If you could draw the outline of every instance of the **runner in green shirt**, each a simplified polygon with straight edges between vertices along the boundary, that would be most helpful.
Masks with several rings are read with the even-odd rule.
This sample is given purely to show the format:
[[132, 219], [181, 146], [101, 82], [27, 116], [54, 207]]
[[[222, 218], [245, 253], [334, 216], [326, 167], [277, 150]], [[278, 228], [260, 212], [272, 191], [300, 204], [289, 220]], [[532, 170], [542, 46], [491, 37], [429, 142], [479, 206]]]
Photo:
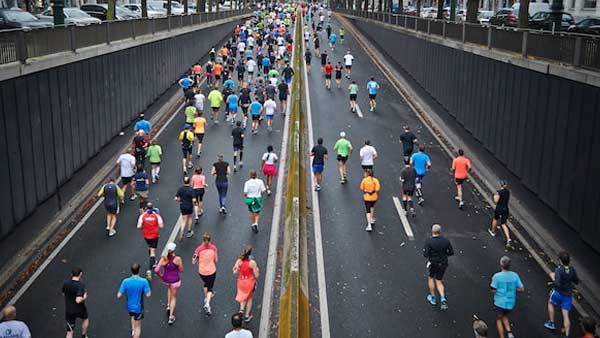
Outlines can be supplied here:
[[215, 86], [213, 90], [208, 95], [207, 99], [209, 102], [212, 109], [213, 115], [211, 118], [214, 122], [216, 124], [220, 123], [219, 122], [218, 117], [220, 107], [223, 102], [223, 97], [220, 91], [219, 90], [218, 86]]
[[268, 73], [268, 77], [271, 78], [278, 78], [280, 74], [279, 73], [276, 69], [271, 69]]
[[155, 182], [159, 180], [160, 166], [162, 153], [162, 149], [155, 138], [151, 143], [151, 145], [147, 151], [147, 156], [149, 159], [152, 169], [151, 168], [152, 179], [152, 183], [157, 183]]
[[340, 27], [339, 30], [340, 43], [343, 44], [344, 40], [345, 31], [343, 27]]
[[354, 113], [356, 112], [356, 102], [358, 90], [358, 84], [357, 86], [356, 81], [353, 80], [349, 86], [348, 88], [350, 96], [350, 111]]
[[185, 107], [184, 113], [186, 117], [186, 123], [191, 124], [193, 124], [197, 111], [197, 110], [193, 103], [191, 101], [186, 108]]
[[343, 130], [340, 134], [340, 139], [338, 139], [334, 146], [334, 149], [337, 153], [337, 161], [338, 159], [340, 177], [341, 177], [340, 183], [343, 184], [347, 183], [348, 179], [347, 178], [347, 172], [346, 163], [353, 149], [350, 141], [346, 139], [346, 134]]

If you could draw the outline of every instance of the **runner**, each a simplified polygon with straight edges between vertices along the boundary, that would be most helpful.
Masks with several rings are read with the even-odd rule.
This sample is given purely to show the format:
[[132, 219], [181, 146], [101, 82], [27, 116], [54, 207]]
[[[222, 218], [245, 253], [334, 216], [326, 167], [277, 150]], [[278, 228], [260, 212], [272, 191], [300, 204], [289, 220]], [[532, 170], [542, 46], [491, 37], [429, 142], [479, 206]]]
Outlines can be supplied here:
[[[86, 338], [89, 325], [88, 312], [85, 303], [87, 297], [87, 293], [85, 289], [85, 285], [82, 281], [83, 272], [80, 268], [76, 267], [71, 270], [71, 278], [63, 283], [62, 289], [62, 293], [64, 296], [65, 306], [66, 338], [73, 338], [77, 318], [81, 319], [81, 337]], [[5, 334], [7, 331], [1, 331], [0, 335]]]
[[130, 200], [135, 200], [135, 195], [133, 177], [135, 175], [136, 163], [136, 159], [132, 154], [134, 151], [133, 147], [128, 149], [129, 150], [118, 157], [117, 163], [120, 167], [120, 172], [123, 196], [124, 196], [127, 191], [127, 187], [131, 186], [132, 191]]
[[194, 81], [193, 85], [197, 87], [200, 85], [201, 76], [202, 68], [200, 64], [199, 63], [195, 63], [192, 68], [192, 70]]
[[131, 267], [132, 276], [123, 280], [120, 285], [117, 295], [119, 299], [126, 295], [127, 301], [127, 310], [131, 319], [131, 338], [141, 338], [141, 331], [142, 327], [141, 322], [144, 316], [143, 303], [143, 295], [150, 299], [151, 293], [151, 289], [148, 280], [139, 277], [140, 265], [137, 263], [133, 263]]
[[207, 186], [205, 177], [202, 173], [202, 167], [198, 166], [195, 170], [195, 172], [191, 179], [191, 184], [195, 194], [194, 194], [196, 201], [194, 204], [194, 208], [195, 220], [196, 224], [199, 223], [199, 218], [203, 213], [203, 197], [205, 193], [205, 190]]
[[267, 152], [263, 154], [262, 159], [262, 163], [263, 173], [266, 177], [267, 181], [267, 194], [271, 196], [272, 181], [274, 176], [278, 176], [277, 175], [276, 163], [278, 162], [278, 157], [273, 151], [273, 146], [269, 145], [267, 148]]
[[315, 191], [319, 192], [321, 190], [322, 176], [322, 172], [323, 174], [325, 160], [329, 159], [328, 158], [328, 153], [327, 149], [323, 145], [323, 138], [319, 137], [317, 140], [317, 145], [314, 146], [311, 151], [312, 163], [312, 171], [315, 178]]
[[491, 236], [495, 237], [498, 221], [500, 221], [501, 227], [506, 239], [506, 246], [507, 248], [511, 247], [512, 241], [510, 237], [510, 233], [507, 225], [506, 225], [509, 215], [509, 208], [510, 192], [507, 186], [507, 182], [505, 180], [501, 180], [498, 182], [500, 189], [494, 194], [494, 201], [496, 205], [491, 225], [491, 229], [487, 229]]
[[326, 30], [327, 38], [329, 39], [330, 36], [332, 32], [332, 28], [330, 23], [327, 23]]
[[339, 30], [340, 44], [343, 44], [344, 42], [345, 31], [344, 27], [340, 27]]
[[419, 146], [419, 152], [412, 155], [410, 159], [410, 163], [415, 169], [417, 174], [416, 183], [416, 196], [418, 200], [417, 203], [420, 205], [425, 201], [422, 190], [422, 182], [427, 172], [431, 167], [431, 161], [428, 155], [424, 152], [425, 150], [424, 146]]
[[183, 234], [186, 228], [187, 229], [186, 238], [191, 238], [194, 234], [192, 227], [192, 220], [193, 208], [196, 201], [195, 193], [193, 189], [190, 185], [190, 178], [186, 176], [183, 179], [183, 185], [178, 190], [176, 194], [175, 200], [180, 203], [180, 210], [182, 223], [179, 231], [179, 235], [178, 240], [181, 242], [183, 239]]
[[140, 130], [142, 130], [146, 135], [150, 135], [151, 125], [151, 123], [145, 119], [145, 115], [141, 112], [139, 115], [139, 120], [135, 123], [134, 127], [134, 131], [136, 132]]
[[210, 61], [213, 62], [215, 62], [216, 58], [216, 51], [215, 46], [212, 46], [208, 53]]
[[457, 191], [457, 195], [455, 198], [459, 203], [458, 208], [462, 209], [464, 205], [463, 198], [462, 189], [462, 185], [468, 177], [468, 173], [471, 169], [470, 160], [465, 157], [462, 149], [458, 149], [458, 155], [453, 161], [451, 170], [454, 171], [454, 180], [456, 185]]
[[514, 334], [511, 331], [511, 325], [508, 317], [516, 305], [516, 292], [524, 292], [524, 286], [518, 274], [510, 270], [510, 265], [511, 261], [509, 257], [503, 256], [500, 260], [501, 271], [494, 274], [490, 285], [492, 293], [494, 296], [494, 304], [497, 313], [496, 322], [498, 333], [501, 338], [505, 338], [505, 329], [507, 338], [515, 338]]
[[412, 154], [414, 145], [418, 142], [416, 137], [411, 131], [409, 126], [404, 126], [404, 133], [400, 136], [400, 140], [402, 144], [403, 148], [403, 152], [405, 160], [408, 160]]
[[452, 256], [454, 253], [453, 248], [449, 240], [442, 236], [442, 230], [440, 224], [433, 224], [431, 231], [431, 237], [426, 240], [423, 251], [423, 256], [428, 259], [427, 265], [428, 271], [428, 283], [429, 293], [426, 300], [432, 305], [436, 305], [437, 303], [435, 290], [437, 289], [440, 296], [441, 308], [443, 310], [447, 310], [448, 308], [444, 285], [442, 281], [445, 272], [448, 266], [448, 256]]
[[238, 96], [234, 93], [233, 92], [227, 97], [227, 101], [228, 113], [227, 120], [229, 120], [232, 127], [235, 123], [235, 119], [237, 115], [238, 106], [239, 102]]
[[137, 165], [138, 164], [144, 165], [148, 146], [147, 138], [143, 130], [138, 130], [135, 134], [132, 142], [134, 149], [134, 153]]
[[239, 103], [242, 110], [243, 115], [242, 118], [242, 128], [246, 128], [247, 121], [248, 117], [248, 109], [250, 105], [251, 101], [250, 90], [248, 87], [248, 83], [244, 82], [240, 91]]
[[263, 73], [266, 80], [268, 73], [270, 70], [272, 62], [268, 56], [264, 56], [261, 62], [261, 67], [262, 65]]
[[250, 105], [250, 110], [252, 118], [252, 134], [257, 134], [258, 132], [259, 123], [262, 116], [263, 108], [262, 104], [259, 101], [259, 96], [257, 95], [255, 99]]
[[232, 315], [231, 319], [231, 323], [233, 328], [231, 332], [227, 333], [224, 338], [253, 338], [252, 332], [243, 328], [243, 317], [242, 319], [243, 314], [239, 313], [236, 313]]
[[351, 83], [348, 88], [349, 92], [350, 106], [350, 110], [353, 114], [357, 112], [357, 102], [356, 104], [358, 91], [358, 86], [356, 83], [356, 81], [352, 80]]
[[213, 69], [214, 76], [215, 80], [215, 85], [219, 85], [218, 84], [221, 79], [223, 72], [224, 68], [220, 61], [214, 64]]
[[208, 61], [205, 67], [206, 71], [205, 70], [206, 82], [207, 87], [208, 87], [212, 86], [214, 82], [213, 81], [214, 77], [213, 68], [213, 63], [210, 61]]
[[153, 139], [150, 146], [147, 151], [147, 156], [149, 159], [151, 166], [151, 178], [153, 184], [157, 182], [160, 178], [159, 173], [160, 175], [160, 166], [162, 153], [162, 149], [157, 140]]
[[325, 72], [325, 67], [328, 62], [328, 54], [326, 49], [324, 49], [321, 53], [320, 55], [321, 59], [321, 63], [322, 71]]
[[348, 182], [347, 176], [347, 172], [346, 163], [352, 151], [352, 146], [350, 141], [346, 139], [346, 134], [343, 130], [340, 134], [340, 139], [338, 139], [334, 145], [334, 149], [337, 153], [337, 159], [339, 167], [340, 181], [341, 184], [344, 184]]
[[216, 264], [218, 261], [217, 247], [211, 243], [211, 236], [209, 233], [205, 232], [203, 236], [203, 243], [195, 249], [194, 255], [192, 260], [192, 264], [198, 264], [198, 272], [200, 277], [204, 283], [203, 292], [204, 290], [204, 301], [203, 310], [208, 317], [212, 314], [210, 304], [211, 300], [214, 295], [213, 289], [216, 277]]
[[329, 45], [333, 53], [334, 49], [335, 51], [335, 46], [337, 39], [337, 35], [335, 33], [331, 33], [329, 37]]
[[400, 180], [402, 185], [402, 202], [403, 208], [408, 215], [409, 211], [414, 218], [416, 215], [412, 198], [415, 190], [415, 183], [417, 175], [416, 170], [410, 165], [410, 161], [406, 158], [404, 161], [405, 166], [401, 172], [400, 176]]
[[556, 325], [554, 321], [555, 315], [555, 306], [559, 306], [562, 312], [563, 324], [564, 328], [561, 332], [566, 337], [568, 337], [570, 332], [570, 322], [569, 313], [572, 308], [572, 294], [575, 285], [579, 284], [579, 279], [575, 268], [570, 266], [570, 255], [565, 251], [561, 251], [558, 256], [560, 263], [554, 273], [549, 274], [554, 284], [553, 289], [550, 294], [548, 302], [548, 312], [549, 320], [544, 323], [544, 326], [551, 331], [556, 331]]
[[[0, 336], [0, 337], [5, 338], [31, 338], [31, 334], [29, 329], [27, 325], [22, 321], [16, 320], [17, 316], [17, 311], [15, 305], [7, 305], [2, 311], [3, 320], [0, 324], [0, 335], [4, 334], [8, 332], [11, 336]], [[81, 338], [88, 338], [85, 336]]]
[[354, 58], [351, 54], [349, 49], [344, 56], [343, 58], [344, 60], [344, 64], [346, 72], [346, 78], [349, 79], [350, 79], [351, 75], [351, 70], [353, 63]]
[[378, 199], [378, 193], [380, 189], [380, 184], [378, 179], [373, 176], [373, 169], [366, 169], [364, 172], [364, 177], [360, 184], [360, 188], [363, 193], [364, 204], [365, 202], [367, 225], [364, 231], [370, 232], [372, 231], [372, 227], [375, 223], [375, 212], [374, 208], [376, 203]]
[[277, 106], [275, 101], [274, 100], [274, 99], [269, 97], [265, 102], [263, 107], [267, 121], [267, 128], [270, 133], [272, 130], [272, 126], [274, 114]]
[[281, 112], [284, 116], [285, 115], [287, 106], [287, 99], [290, 92], [288, 84], [284, 81], [280, 82], [277, 88], [279, 94], [278, 95], [280, 102], [281, 108]]
[[259, 269], [252, 255], [252, 245], [247, 245], [242, 252], [236, 261], [232, 269], [234, 274], [238, 274], [237, 285], [237, 291], [236, 300], [240, 305], [240, 314], [244, 314], [244, 321], [249, 324], [253, 317], [251, 311], [253, 299], [253, 295], [256, 285], [256, 281], [259, 277]]
[[148, 176], [143, 166], [138, 165], [136, 173], [134, 177], [135, 185], [135, 192], [139, 199], [139, 208], [140, 214], [143, 213], [147, 203], [149, 199], [149, 194], [148, 187], [150, 183]]
[[211, 106], [212, 111], [212, 115], [211, 119], [213, 120], [215, 124], [219, 124], [219, 111], [224, 99], [223, 96], [219, 90], [218, 86], [215, 86], [210, 92], [207, 98]]
[[331, 80], [333, 69], [333, 65], [332, 67], [330, 60], [329, 62], [328, 60], [323, 69], [324, 70], [325, 78], [325, 86], [327, 89], [331, 89]]
[[250, 170], [249, 175], [249, 179], [245, 182], [244, 187], [243, 193], [245, 198], [245, 204], [247, 205], [250, 215], [250, 222], [251, 228], [254, 233], [258, 233], [259, 230], [258, 227], [259, 218], [262, 207], [262, 193], [264, 193], [266, 189], [263, 181], [257, 178], [257, 174], [255, 170]]
[[312, 54], [308, 48], [307, 49], [304, 55], [305, 65], [306, 63], [307, 73], [310, 74], [311, 72], [311, 66]]
[[202, 111], [198, 111], [196, 117], [194, 118], [193, 125], [195, 138], [197, 142], [197, 149], [196, 156], [198, 159], [201, 155], [202, 151], [203, 138], [204, 138], [207, 122], [203, 115]]
[[242, 58], [238, 63], [236, 67], [237, 77], [237, 82], [239, 87], [241, 87], [244, 82], [244, 75], [246, 71], [246, 63]]
[[175, 312], [177, 297], [178, 290], [181, 286], [181, 281], [180, 274], [184, 272], [183, 262], [180, 256], [177, 256], [175, 252], [176, 248], [176, 243], [168, 243], [166, 247], [167, 252], [167, 256], [162, 256], [159, 262], [154, 269], [155, 273], [159, 276], [167, 287], [167, 305], [166, 310], [168, 314], [168, 325], [172, 325], [176, 321]]
[[254, 74], [257, 67], [256, 61], [254, 59], [250, 58], [246, 63], [246, 65], [248, 73], [248, 81], [251, 82], [253, 81]]
[[184, 175], [187, 175], [187, 169], [191, 169], [193, 166], [192, 159], [193, 147], [194, 135], [191, 131], [191, 125], [186, 123], [184, 126], [184, 130], [180, 132], [178, 139], [180, 140], [183, 157], [182, 160], [182, 166]]
[[145, 211], [139, 216], [137, 224], [137, 229], [141, 229], [143, 237], [147, 244], [148, 245], [149, 261], [148, 267], [146, 271], [146, 277], [150, 282], [152, 278], [152, 271], [156, 264], [156, 249], [158, 245], [160, 228], [161, 230], [164, 226], [164, 222], [158, 211], [158, 209], [154, 208], [152, 203], [148, 201]]
[[178, 82], [179, 86], [182, 88], [182, 92], [185, 94], [188, 89], [193, 86], [194, 80], [187, 76], [183, 76]]
[[231, 173], [229, 163], [224, 160], [223, 154], [219, 154], [217, 157], [217, 162], [214, 163], [211, 170], [211, 175], [215, 177], [218, 194], [220, 208], [219, 212], [223, 214], [227, 214], [226, 205], [226, 199], [228, 188], [228, 177]]
[[[581, 320], [581, 325], [583, 333], [584, 331], [584, 336], [581, 338], [594, 338], [596, 337], [595, 332], [596, 334], [597, 325], [595, 320], [591, 317], [583, 317]], [[0, 327], [1, 329], [1, 325], [0, 323]]]
[[313, 45], [315, 52], [315, 54], [317, 57], [320, 56], [320, 39], [317, 33], [314, 33], [313, 40]]
[[293, 69], [290, 65], [289, 62], [287, 62], [284, 69], [282, 71], [282, 75], [284, 79], [286, 84], [291, 84], [292, 78], [294, 75], [295, 74]]
[[378, 154], [375, 148], [371, 144], [371, 140], [365, 140], [364, 146], [359, 150], [359, 155], [361, 162], [361, 166], [363, 170], [373, 170], [374, 162], [378, 157]]
[[236, 128], [233, 129], [231, 133], [233, 140], [233, 161], [234, 165], [233, 168], [235, 173], [237, 170], [237, 159], [239, 154], [240, 168], [243, 167], [243, 159], [244, 137], [244, 130], [241, 126], [241, 121], [236, 121]]
[[106, 228], [107, 234], [110, 237], [114, 236], [117, 232], [115, 228], [118, 212], [119, 214], [119, 205], [121, 204], [124, 197], [124, 193], [115, 183], [114, 179], [110, 178], [108, 183], [107, 183], [101, 187], [97, 195], [99, 197], [104, 197], [104, 206], [107, 212], [106, 220], [107, 224]]
[[369, 99], [370, 111], [374, 111], [376, 107], [376, 96], [378, 91], [380, 87], [378, 83], [374, 80], [374, 77], [371, 77], [369, 82], [367, 84], [367, 90], [369, 95]]
[[338, 90], [341, 87], [342, 69], [341, 62], [338, 61], [338, 62], [335, 67], [335, 79]]

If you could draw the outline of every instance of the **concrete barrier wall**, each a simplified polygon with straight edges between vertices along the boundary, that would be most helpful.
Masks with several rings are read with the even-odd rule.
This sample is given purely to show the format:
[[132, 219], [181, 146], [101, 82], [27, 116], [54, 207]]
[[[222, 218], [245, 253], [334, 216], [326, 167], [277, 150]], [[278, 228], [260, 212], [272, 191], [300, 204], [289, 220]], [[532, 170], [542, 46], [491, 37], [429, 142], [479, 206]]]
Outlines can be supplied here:
[[2, 190], [0, 197], [0, 237], [5, 236], [16, 225], [35, 210], [37, 206], [48, 198], [94, 155], [163, 93], [172, 86], [189, 67], [207, 53], [210, 48], [231, 33], [237, 21], [233, 21], [181, 35], [25, 75], [0, 82], [0, 186]]
[[600, 239], [597, 235], [600, 199], [600, 158], [597, 154], [600, 147], [600, 88], [551, 75], [545, 74], [438, 44], [386, 28], [380, 25], [359, 20], [352, 20], [358, 29], [398, 64], [454, 118], [546, 204], [551, 208], [590, 245], [600, 252]]

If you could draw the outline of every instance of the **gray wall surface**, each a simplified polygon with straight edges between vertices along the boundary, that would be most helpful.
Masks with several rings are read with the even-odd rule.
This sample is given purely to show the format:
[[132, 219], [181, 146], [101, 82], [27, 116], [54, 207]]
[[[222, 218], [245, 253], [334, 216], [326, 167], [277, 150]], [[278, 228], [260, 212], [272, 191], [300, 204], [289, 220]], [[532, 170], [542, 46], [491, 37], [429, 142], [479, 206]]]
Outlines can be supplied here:
[[391, 57], [454, 118], [546, 204], [579, 234], [583, 240], [596, 250], [600, 252], [600, 239], [597, 235], [600, 199], [600, 158], [597, 153], [600, 148], [600, 88], [537, 72], [444, 46], [384, 28], [378, 25], [361, 21], [356, 26], [374, 43]]
[[61, 66], [0, 82], [0, 186], [2, 190], [0, 197], [0, 237], [4, 236], [17, 224], [34, 211], [38, 205], [48, 198], [94, 155], [163, 93], [172, 86], [189, 67], [207, 53], [211, 46], [215, 45], [231, 33], [237, 22], [231, 22], [109, 54]]

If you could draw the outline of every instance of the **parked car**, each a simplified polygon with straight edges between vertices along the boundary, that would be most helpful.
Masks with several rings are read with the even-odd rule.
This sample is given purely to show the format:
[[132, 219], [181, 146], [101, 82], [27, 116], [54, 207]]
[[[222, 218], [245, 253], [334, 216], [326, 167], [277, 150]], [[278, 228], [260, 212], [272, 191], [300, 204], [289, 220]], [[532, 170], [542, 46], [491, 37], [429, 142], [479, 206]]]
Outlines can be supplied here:
[[573, 25], [571, 25], [568, 29], [569, 32], [578, 33], [592, 34], [596, 34], [600, 35], [600, 19], [594, 18], [586, 18]]
[[11, 29], [20, 28], [25, 30], [29, 30], [33, 29], [53, 27], [53, 23], [44, 21], [41, 20], [30, 13], [17, 8], [2, 8], [0, 11], [0, 29]]
[[[529, 5], [528, 10], [528, 14], [530, 17], [539, 12], [548, 12], [550, 11], [550, 7], [549, 3], [541, 2], [530, 2]], [[514, 15], [518, 18], [519, 15], [520, 3], [516, 3], [511, 6], [513, 10], [513, 15]]]
[[463, 22], [467, 21], [466, 20], [466, 9], [457, 9], [456, 12], [456, 21]]
[[[172, 1], [171, 4], [171, 14], [174, 15], [181, 15], [185, 12], [182, 4], [176, 1]], [[166, 10], [168, 5], [168, 1], [148, 1], [147, 3], [152, 6], [155, 7], [161, 7]]]
[[[538, 12], [529, 18], [529, 28], [533, 29], [552, 30], [553, 28], [554, 21], [552, 12]], [[560, 12], [562, 18], [560, 27], [555, 27], [555, 30], [567, 30], [570, 26], [575, 24], [573, 17], [570, 13]]]
[[478, 20], [480, 24], [485, 25], [489, 25], [491, 17], [494, 16], [494, 12], [493, 11], [485, 10], [480, 10], [478, 13]]
[[[161, 7], [151, 6], [153, 5], [147, 5], [147, 11], [148, 17], [153, 18], [165, 17], [167, 13], [165, 9]], [[131, 3], [133, 4], [126, 4], [122, 7], [126, 8], [135, 13], [141, 17], [142, 11], [141, 4], [135, 3]]]
[[[98, 24], [102, 21], [93, 17], [76, 7], [66, 7], [63, 9], [64, 13], [64, 21], [65, 25], [85, 26], [93, 24]], [[48, 8], [40, 14], [39, 13], [38, 18], [47, 22], [54, 22], [53, 13], [51, 8]]]
[[489, 24], [497, 26], [512, 26], [516, 27], [518, 24], [518, 17], [513, 14], [513, 8], [504, 8], [496, 12], [489, 20]]
[[[105, 21], [107, 20], [108, 4], [86, 4], [81, 6], [81, 10], [98, 19]], [[139, 15], [132, 11], [124, 7], [116, 6], [115, 9], [115, 16], [116, 20], [126, 20], [133, 19], [141, 17], [141, 14]]]

